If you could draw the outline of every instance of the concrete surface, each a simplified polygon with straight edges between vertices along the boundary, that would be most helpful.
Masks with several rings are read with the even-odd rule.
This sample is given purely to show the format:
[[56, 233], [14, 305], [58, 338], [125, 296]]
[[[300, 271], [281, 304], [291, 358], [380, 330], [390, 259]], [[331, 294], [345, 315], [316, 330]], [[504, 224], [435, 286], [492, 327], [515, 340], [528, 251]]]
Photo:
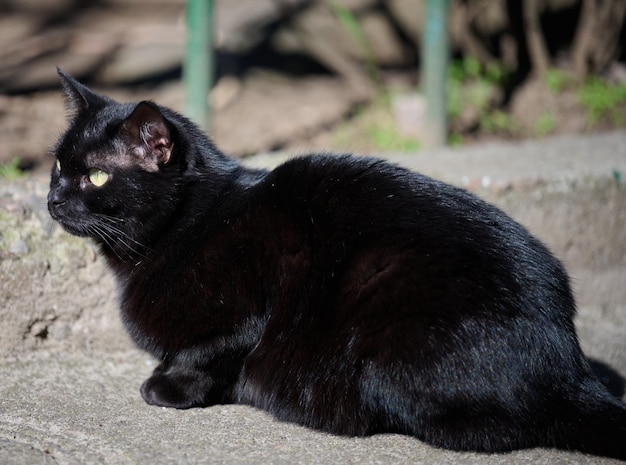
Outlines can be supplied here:
[[[21, 282], [30, 289], [37, 289], [37, 281], [55, 275], [50, 287], [72, 279], [67, 269], [89, 271], [93, 277], [81, 282], [85, 292], [67, 286], [57, 293], [39, 292], [29, 296], [28, 307], [15, 302], [25, 298], [16, 291], [0, 300], [6, 312], [28, 312], [30, 307], [62, 310], [69, 302], [93, 299], [93, 309], [85, 304], [76, 311], [76, 320], [66, 326], [55, 326], [64, 318], [61, 313], [0, 327], [0, 464], [300, 464], [610, 464], [618, 461], [553, 450], [535, 449], [495, 455], [450, 452], [434, 449], [412, 438], [398, 435], [381, 435], [368, 438], [335, 437], [280, 422], [253, 408], [231, 405], [183, 411], [147, 406], [140, 397], [139, 386], [155, 366], [149, 357], [132, 348], [118, 323], [113, 323], [114, 296], [93, 298], [94, 289], [103, 288], [111, 295], [110, 281], [101, 274], [101, 259], [75, 260], [82, 251], [69, 247], [72, 260], [51, 260], [43, 275], [31, 276], [33, 283]], [[477, 192], [505, 209], [542, 239], [563, 259], [573, 278], [580, 305], [577, 323], [583, 347], [616, 393], [623, 398], [626, 365], [626, 131], [590, 136], [574, 136], [511, 144], [504, 143], [419, 154], [413, 157], [389, 156], [393, 160]], [[0, 186], [0, 220], [16, 211], [21, 202], [17, 185], [6, 183]], [[13, 254], [2, 261], [2, 282], [18, 275], [30, 258]], [[20, 186], [29, 186], [40, 209], [47, 180], [36, 179]], [[285, 157], [278, 154], [257, 157], [247, 163], [270, 165]], [[40, 241], [66, 239], [59, 231], [41, 237]], [[23, 238], [28, 250], [38, 247], [33, 235]], [[93, 311], [100, 316], [92, 321], [85, 318]], [[12, 341], [10, 346], [2, 346], [2, 339]]]

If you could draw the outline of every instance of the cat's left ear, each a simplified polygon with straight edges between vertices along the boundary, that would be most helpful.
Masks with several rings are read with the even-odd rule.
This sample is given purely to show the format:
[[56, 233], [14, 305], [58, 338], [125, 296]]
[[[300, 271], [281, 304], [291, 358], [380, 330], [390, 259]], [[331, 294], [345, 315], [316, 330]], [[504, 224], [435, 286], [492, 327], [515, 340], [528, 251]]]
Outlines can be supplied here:
[[141, 101], [135, 108], [131, 114], [122, 124], [122, 131], [126, 142], [130, 147], [134, 154], [141, 158], [143, 163], [147, 163], [150, 168], [158, 170], [159, 166], [166, 165], [171, 159], [173, 148], [173, 143], [170, 132], [165, 118], [158, 107], [154, 103], [146, 101]]
[[101, 106], [107, 103], [109, 99], [95, 93], [58, 67], [57, 71], [60, 78], [66, 102], [66, 106], [70, 113], [70, 117], [74, 117], [88, 108], [93, 108]]

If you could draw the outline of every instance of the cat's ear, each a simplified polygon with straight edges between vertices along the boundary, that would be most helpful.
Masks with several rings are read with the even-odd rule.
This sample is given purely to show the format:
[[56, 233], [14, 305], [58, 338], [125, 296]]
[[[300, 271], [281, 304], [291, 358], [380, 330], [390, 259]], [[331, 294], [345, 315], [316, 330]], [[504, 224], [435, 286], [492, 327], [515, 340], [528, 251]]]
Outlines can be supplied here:
[[171, 159], [173, 148], [173, 143], [170, 131], [165, 118], [158, 107], [154, 103], [146, 101], [139, 102], [131, 114], [122, 124], [122, 131], [126, 142], [131, 148], [135, 155], [139, 156], [144, 162], [150, 164], [156, 169], [160, 166], [167, 164]]
[[72, 116], [75, 116], [87, 108], [100, 106], [106, 102], [105, 98], [93, 92], [86, 86], [82, 84], [68, 74], [64, 72], [61, 68], [57, 67], [57, 71], [59, 75], [64, 93], [65, 97], [66, 105]]

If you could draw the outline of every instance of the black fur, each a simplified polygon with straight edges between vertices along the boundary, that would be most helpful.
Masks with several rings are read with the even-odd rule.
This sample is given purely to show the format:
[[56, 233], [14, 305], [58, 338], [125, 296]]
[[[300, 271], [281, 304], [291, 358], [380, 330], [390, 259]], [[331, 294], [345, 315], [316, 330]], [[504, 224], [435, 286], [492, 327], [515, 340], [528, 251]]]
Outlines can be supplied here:
[[[140, 391], [149, 404], [180, 408], [200, 407], [229, 402], [248, 404], [269, 411], [278, 418], [337, 434], [362, 436], [382, 432], [402, 432], [443, 448], [492, 452], [539, 446], [558, 447], [626, 459], [626, 408], [595, 378], [579, 346], [573, 323], [575, 305], [564, 268], [539, 241], [501, 211], [467, 192], [379, 160], [345, 155], [315, 155], [294, 159], [269, 172], [246, 169], [221, 153], [186, 118], [153, 103], [119, 104], [95, 93], [59, 71], [73, 119], [54, 150], [61, 168], [53, 168], [49, 204], [50, 214], [70, 232], [97, 240], [120, 285], [122, 319], [136, 344], [162, 361]], [[88, 173], [91, 168], [103, 169], [109, 178], [101, 188], [90, 183]]]

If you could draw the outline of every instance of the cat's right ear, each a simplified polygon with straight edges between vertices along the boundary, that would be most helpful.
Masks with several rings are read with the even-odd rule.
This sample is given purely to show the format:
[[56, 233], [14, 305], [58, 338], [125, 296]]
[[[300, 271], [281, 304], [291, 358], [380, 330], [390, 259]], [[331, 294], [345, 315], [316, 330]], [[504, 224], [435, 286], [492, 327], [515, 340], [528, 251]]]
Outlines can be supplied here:
[[56, 68], [59, 75], [64, 93], [65, 97], [66, 106], [72, 117], [77, 115], [84, 110], [90, 107], [95, 107], [100, 106], [106, 102], [105, 98], [95, 93], [58, 67]]
[[143, 101], [138, 103], [130, 115], [122, 124], [122, 133], [126, 142], [133, 152], [144, 164], [149, 170], [158, 170], [158, 167], [169, 163], [173, 152], [174, 145], [168, 124], [159, 107], [154, 103], [147, 101]]

